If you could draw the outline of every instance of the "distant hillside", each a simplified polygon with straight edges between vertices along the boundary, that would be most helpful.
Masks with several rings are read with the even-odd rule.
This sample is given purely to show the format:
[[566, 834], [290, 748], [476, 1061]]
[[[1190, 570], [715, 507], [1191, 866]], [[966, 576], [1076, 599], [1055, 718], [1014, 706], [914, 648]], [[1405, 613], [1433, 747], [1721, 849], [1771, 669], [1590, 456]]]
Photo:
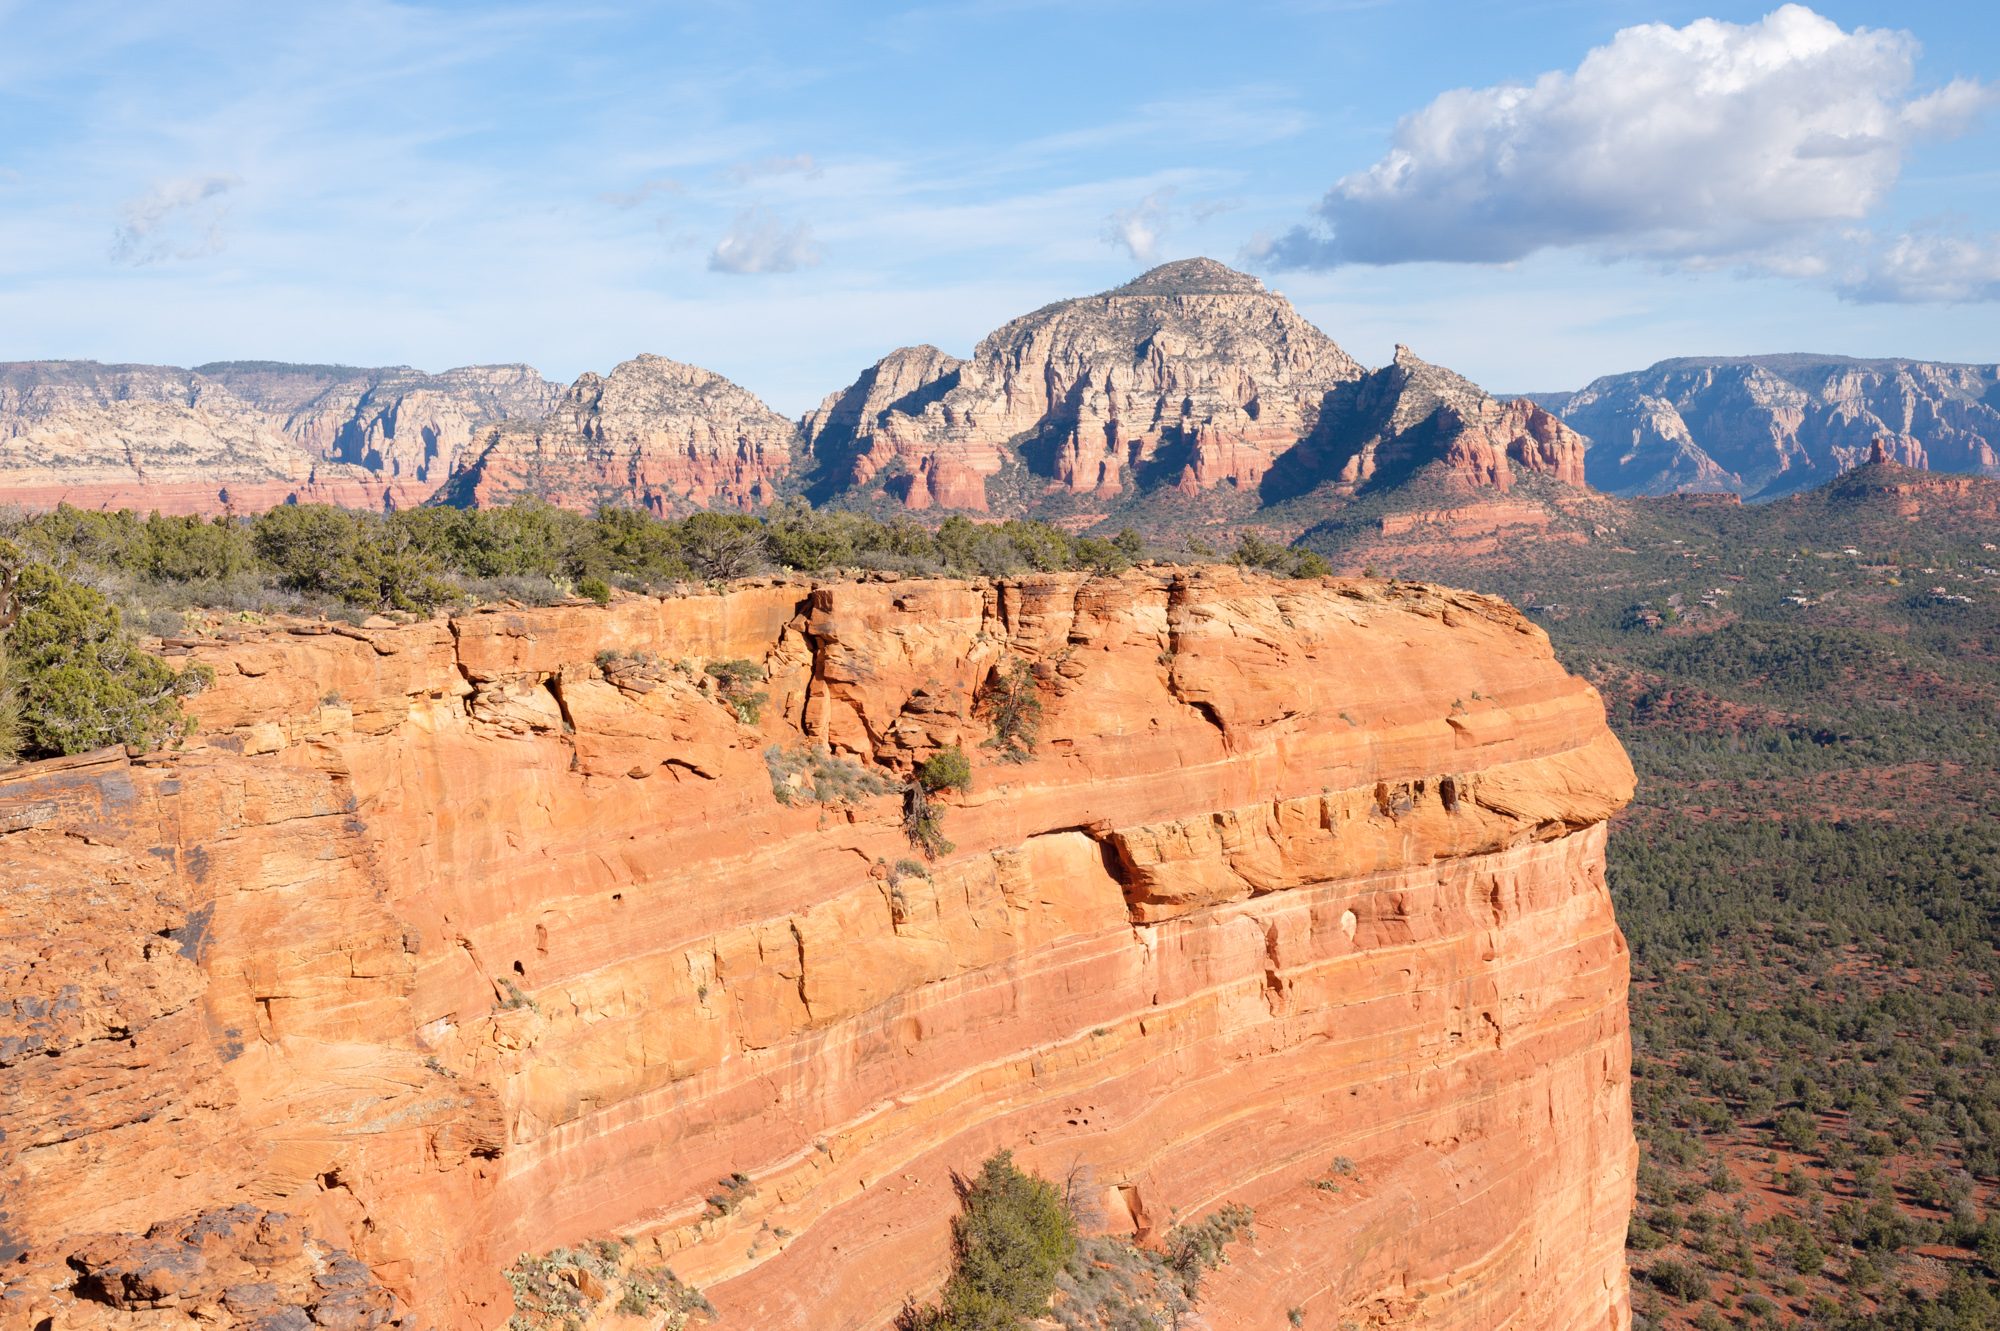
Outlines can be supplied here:
[[1668, 359], [1639, 372], [1603, 377], [1577, 392], [1528, 395], [1592, 440], [1586, 471], [1591, 486], [1612, 493], [1732, 492], [1753, 499], [1771, 498], [1820, 484], [1866, 458], [1872, 441], [1880, 437], [1898, 462], [1940, 471], [2000, 475], [2000, 366], [1792, 353], [1744, 357]]

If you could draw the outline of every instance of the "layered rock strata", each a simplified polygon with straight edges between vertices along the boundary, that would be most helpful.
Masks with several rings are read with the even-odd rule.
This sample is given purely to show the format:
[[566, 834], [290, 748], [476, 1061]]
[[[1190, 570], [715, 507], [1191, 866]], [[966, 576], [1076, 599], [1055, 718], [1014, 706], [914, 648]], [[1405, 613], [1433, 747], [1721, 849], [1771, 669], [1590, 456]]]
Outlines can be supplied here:
[[1890, 359], [1868, 360], [1802, 354], [1735, 358], [1681, 358], [1661, 362], [1641, 372], [1602, 377], [1576, 393], [1540, 396], [1595, 443], [1589, 466], [1591, 484], [1617, 494], [1660, 494], [1683, 491], [1733, 492], [1749, 496], [1772, 496], [1809, 488], [1866, 461], [1873, 440], [1881, 437], [1892, 460], [1910, 467], [2000, 475], [2000, 366]]
[[1399, 344], [1391, 363], [1328, 398], [1320, 437], [1301, 453], [1308, 482], [1330, 472], [1336, 488], [1350, 494], [1363, 487], [1393, 484], [1427, 469], [1460, 488], [1509, 490], [1518, 472], [1545, 475], [1572, 487], [1583, 487], [1587, 441], [1550, 412], [1526, 398], [1501, 402], [1462, 376], [1423, 360]]
[[[1113, 1222], [1146, 1237], [1230, 1200], [1258, 1208], [1258, 1237], [1209, 1288], [1214, 1325], [1265, 1325], [1296, 1305], [1320, 1321], [1440, 1328], [1625, 1327], [1624, 1229], [1633, 1186], [1625, 952], [1602, 875], [1605, 826], [1633, 781], [1593, 689], [1561, 671], [1543, 634], [1497, 601], [1415, 584], [1275, 581], [1223, 571], [746, 587], [721, 595], [479, 614], [402, 626], [236, 626], [168, 649], [216, 669], [189, 749], [135, 759], [117, 751], [0, 771], [0, 1247], [5, 1325], [155, 1327], [166, 1314], [257, 1325], [239, 1305], [283, 1290], [327, 1324], [498, 1328], [512, 1311], [501, 1272], [519, 1253], [614, 1236], [709, 1292], [722, 1327], [877, 1328], [944, 1273], [952, 1178], [1001, 1145], [1051, 1176], [1087, 1165]], [[953, 741], [974, 757], [971, 792], [944, 798], [948, 854], [917, 860], [886, 780]], [[1032, 761], [998, 762], [978, 698], [1012, 662], [1027, 662], [1046, 713]], [[705, 666], [742, 659], [762, 666], [762, 709], [729, 696]], [[369, 1273], [329, 1291], [310, 1283], [346, 1253]], [[1314, 1187], [1340, 1155], [1353, 1162], [1338, 1193]]]
[[[1054, 304], [1012, 321], [984, 338], [968, 361], [938, 371], [929, 382], [951, 381], [940, 390], [865, 416], [828, 440], [844, 467], [846, 485], [881, 491], [911, 508], [946, 507], [985, 510], [992, 506], [986, 483], [1009, 465], [1024, 466], [1040, 486], [1102, 498], [1164, 484], [1192, 493], [1224, 484], [1253, 490], [1276, 457], [1311, 432], [1326, 392], [1362, 373], [1350, 356], [1256, 279], [1205, 258], [1165, 264], [1114, 290]], [[882, 377], [886, 361], [867, 372], [846, 399]], [[807, 421], [817, 449], [823, 433]], [[817, 414], [830, 419], [835, 398]]]
[[83, 362], [29, 362], [0, 366], [0, 502], [42, 509], [66, 502], [79, 507], [179, 513], [254, 512], [287, 502], [323, 502], [370, 509], [416, 505], [434, 494], [475, 432], [507, 415], [543, 414], [556, 389], [523, 366], [470, 367], [432, 376], [404, 368], [371, 370], [245, 362], [211, 364], [196, 369]]
[[496, 426], [478, 439], [472, 460], [453, 477], [444, 494], [452, 503], [488, 505], [527, 493], [565, 506], [589, 509], [603, 503], [638, 505], [662, 514], [697, 508], [756, 509], [775, 499], [777, 483], [789, 473], [799, 441], [797, 428], [741, 387], [710, 371], [655, 355], [642, 355], [617, 366], [609, 375], [583, 374], [543, 420]]

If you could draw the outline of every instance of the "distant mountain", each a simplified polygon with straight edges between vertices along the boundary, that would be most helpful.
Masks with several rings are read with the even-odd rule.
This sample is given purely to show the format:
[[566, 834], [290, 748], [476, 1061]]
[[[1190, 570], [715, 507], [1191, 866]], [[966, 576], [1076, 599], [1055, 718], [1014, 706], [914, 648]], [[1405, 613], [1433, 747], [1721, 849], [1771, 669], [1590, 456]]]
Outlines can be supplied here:
[[623, 503], [665, 514], [695, 508], [756, 509], [770, 504], [789, 474], [800, 441], [797, 427], [748, 391], [709, 370], [653, 355], [642, 355], [618, 365], [607, 377], [586, 372], [544, 418], [507, 421], [481, 432], [475, 450], [439, 495], [449, 503], [491, 505], [525, 492], [576, 509]]
[[1245, 522], [1290, 535], [1340, 507], [1426, 476], [1461, 494], [1504, 492], [1530, 474], [1569, 488], [1584, 484], [1584, 439], [1529, 400], [1505, 402], [1401, 347], [1391, 365], [1369, 372], [1257, 278], [1200, 258], [1165, 264], [1104, 293], [1057, 302], [1005, 323], [962, 360], [929, 345], [894, 350], [795, 424], [743, 388], [699, 367], [647, 354], [562, 389], [525, 366], [475, 366], [434, 375], [410, 369], [224, 361], [191, 369], [46, 361], [0, 366], [0, 501], [210, 511], [316, 499], [374, 507], [429, 503], [496, 504], [526, 493], [578, 508], [621, 503], [666, 512], [701, 507], [755, 510], [790, 492], [832, 505], [1041, 517], [1081, 528], [1114, 521], [1158, 529]]
[[2000, 366], [1791, 354], [1732, 358], [1677, 358], [1634, 373], [1602, 377], [1576, 393], [1532, 395], [1592, 441], [1585, 470], [1591, 486], [1613, 493], [1732, 492], [1751, 498], [1769, 498], [1814, 486], [1861, 462], [1877, 437], [1900, 463], [1942, 471], [2000, 475]]
[[1314, 511], [1434, 471], [1465, 490], [1508, 489], [1517, 474], [1539, 473], [1582, 486], [1584, 439], [1534, 403], [1501, 403], [1463, 378], [1399, 348], [1394, 363], [1371, 373], [1260, 281], [1207, 258], [1168, 263], [1110, 291], [1048, 305], [994, 330], [965, 362], [928, 347], [894, 351], [802, 422], [810, 456], [805, 491], [816, 500], [954, 508], [1090, 522], [1265, 521], [1296, 530]]
[[176, 512], [252, 511], [288, 501], [321, 501], [368, 508], [422, 503], [451, 471], [474, 432], [497, 418], [545, 411], [560, 390], [525, 366], [467, 367], [432, 376], [406, 367], [368, 368], [232, 362], [184, 368], [57, 361], [0, 364], [0, 502], [45, 507], [54, 504]]

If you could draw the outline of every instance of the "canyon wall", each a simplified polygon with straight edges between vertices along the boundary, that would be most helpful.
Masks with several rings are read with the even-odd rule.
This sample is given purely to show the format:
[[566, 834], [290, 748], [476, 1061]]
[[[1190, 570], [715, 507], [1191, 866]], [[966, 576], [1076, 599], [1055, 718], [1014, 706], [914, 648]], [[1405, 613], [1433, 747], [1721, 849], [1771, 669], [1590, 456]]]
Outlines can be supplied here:
[[1866, 461], [1874, 441], [1882, 441], [1891, 460], [1909, 467], [2000, 475], [2000, 366], [1795, 354], [1730, 358], [1675, 358], [1638, 372], [1602, 377], [1575, 393], [1536, 395], [1594, 442], [1587, 467], [1591, 484], [1612, 493], [1731, 492], [1762, 499], [1810, 488]]
[[[167, 651], [214, 667], [197, 741], [177, 754], [105, 753], [0, 771], [0, 1326], [168, 1328], [195, 1314], [220, 1326], [498, 1328], [513, 1310], [502, 1271], [521, 1253], [615, 1236], [627, 1265], [664, 1263], [709, 1294], [719, 1327], [877, 1329], [945, 1273], [953, 1182], [998, 1146], [1056, 1178], [1083, 1165], [1113, 1225], [1147, 1238], [1229, 1201], [1254, 1206], [1258, 1230], [1203, 1287], [1211, 1324], [1406, 1327], [1623, 1328], [1629, 1324], [1623, 1242], [1634, 1179], [1624, 950], [1602, 874], [1605, 827], [1633, 780], [1594, 691], [1559, 668], [1542, 633], [1500, 602], [1428, 586], [1143, 569], [1106, 577], [747, 585], [719, 594], [365, 625], [224, 623]], [[948, 853], [916, 862], [888, 781], [952, 741], [973, 757], [972, 789], [942, 798]], [[1046, 712], [1033, 757], [1001, 762], [977, 698], [1023, 662]], [[705, 668], [739, 659], [762, 667], [761, 705]]]

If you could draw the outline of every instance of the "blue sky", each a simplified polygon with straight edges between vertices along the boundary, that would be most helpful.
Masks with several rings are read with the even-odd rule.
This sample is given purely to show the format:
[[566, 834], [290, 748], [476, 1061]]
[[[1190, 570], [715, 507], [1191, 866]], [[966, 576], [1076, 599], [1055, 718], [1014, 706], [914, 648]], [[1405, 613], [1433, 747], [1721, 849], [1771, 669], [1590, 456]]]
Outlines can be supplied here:
[[796, 413], [895, 345], [928, 340], [960, 354], [1000, 321], [1054, 299], [1105, 288], [1160, 260], [1205, 253], [1259, 273], [1365, 363], [1383, 363], [1398, 340], [1499, 390], [1566, 387], [1673, 354], [1808, 350], [1993, 361], [2000, 351], [2000, 7], [1959, 2], [1739, 4], [1278, 0], [1225, 5], [1024, 0], [922, 4], [262, 3], [0, 0], [0, 359], [75, 357], [179, 363], [243, 357], [425, 366], [522, 359], [563, 380], [647, 350], [712, 367]]

